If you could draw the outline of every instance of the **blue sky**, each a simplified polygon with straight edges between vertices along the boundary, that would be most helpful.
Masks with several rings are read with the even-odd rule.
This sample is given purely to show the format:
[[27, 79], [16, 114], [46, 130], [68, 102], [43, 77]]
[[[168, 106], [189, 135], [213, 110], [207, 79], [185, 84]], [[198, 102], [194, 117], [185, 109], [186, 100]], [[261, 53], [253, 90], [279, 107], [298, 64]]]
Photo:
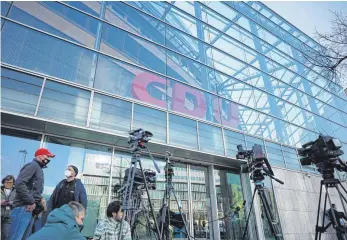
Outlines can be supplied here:
[[329, 31], [331, 25], [330, 21], [333, 19], [333, 14], [328, 10], [335, 11], [341, 11], [347, 15], [347, 1], [301, 1], [303, 2], [293, 1], [290, 2], [286, 1], [279, 1], [275, 2], [271, 1], [265, 1], [264, 4], [265, 4], [284, 18], [305, 33], [314, 39], [315, 27], [320, 32]]

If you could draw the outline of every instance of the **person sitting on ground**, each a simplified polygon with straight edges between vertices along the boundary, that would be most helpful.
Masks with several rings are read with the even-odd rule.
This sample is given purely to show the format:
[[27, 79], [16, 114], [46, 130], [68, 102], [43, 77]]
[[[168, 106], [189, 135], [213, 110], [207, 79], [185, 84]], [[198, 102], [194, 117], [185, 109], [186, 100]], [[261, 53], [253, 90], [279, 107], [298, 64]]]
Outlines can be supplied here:
[[[120, 227], [123, 214], [121, 207], [121, 202], [117, 201], [113, 201], [108, 205], [106, 213], [107, 217], [107, 218], [100, 221], [97, 226], [94, 235], [94, 240], [119, 240]], [[123, 221], [122, 232], [124, 236], [123, 240], [131, 240], [131, 232], [129, 224], [125, 221]]]

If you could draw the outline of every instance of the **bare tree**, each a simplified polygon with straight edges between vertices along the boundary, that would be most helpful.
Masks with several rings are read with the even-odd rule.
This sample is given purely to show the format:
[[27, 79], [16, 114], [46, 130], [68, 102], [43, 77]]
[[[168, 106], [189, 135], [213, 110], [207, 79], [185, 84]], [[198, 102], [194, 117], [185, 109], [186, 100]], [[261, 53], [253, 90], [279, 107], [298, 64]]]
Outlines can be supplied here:
[[318, 69], [321, 74], [336, 83], [340, 85], [347, 84], [347, 15], [340, 12], [331, 12], [334, 14], [334, 18], [331, 22], [331, 31], [323, 33], [316, 32], [316, 36], [317, 40], [322, 47], [318, 47], [314, 49], [307, 47], [305, 49], [305, 59], [309, 64]]

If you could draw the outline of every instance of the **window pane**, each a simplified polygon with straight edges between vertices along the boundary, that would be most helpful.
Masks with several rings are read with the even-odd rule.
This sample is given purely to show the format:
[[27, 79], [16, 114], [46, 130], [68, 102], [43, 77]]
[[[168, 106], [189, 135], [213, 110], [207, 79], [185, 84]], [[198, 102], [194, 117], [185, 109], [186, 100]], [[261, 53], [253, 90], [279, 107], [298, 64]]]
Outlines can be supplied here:
[[164, 108], [167, 108], [167, 104], [165, 100], [166, 96], [166, 79], [162, 77], [130, 65], [102, 55], [99, 55], [98, 64], [96, 74], [95, 85], [94, 87], [120, 96], [132, 98], [157, 106]]
[[77, 166], [79, 173], [77, 177], [81, 179], [87, 192], [88, 204], [88, 208], [84, 222], [84, 228], [81, 235], [88, 236], [93, 236], [97, 222], [105, 215], [108, 198], [112, 148], [65, 139], [54, 137], [48, 137], [45, 141], [45, 145], [51, 152], [56, 153], [56, 156], [44, 170], [45, 179], [44, 192], [44, 197], [48, 200], [52, 193], [55, 187], [61, 180], [65, 179], [64, 172], [69, 165]]
[[211, 208], [209, 204], [210, 200], [208, 184], [209, 180], [208, 177], [207, 168], [203, 167], [193, 166], [191, 164], [190, 170], [190, 174], [191, 182], [192, 206], [193, 214], [192, 212], [193, 221], [194, 237], [201, 240], [205, 240], [213, 238], [212, 236], [213, 232], [208, 230], [212, 227], [210, 227], [210, 221], [212, 221], [211, 216]]
[[162, 45], [164, 45], [165, 31], [165, 25], [159, 21], [129, 6], [124, 3], [107, 1], [106, 6], [105, 20], [108, 21], [117, 26], [133, 33], [149, 39]]
[[217, 127], [206, 124], [199, 122], [198, 126], [199, 132], [199, 138], [200, 150], [204, 152], [211, 152], [220, 155], [224, 155], [223, 139], [222, 136], [221, 129]]
[[295, 149], [283, 146], [283, 152], [284, 158], [286, 162], [287, 163], [299, 165], [299, 160]]
[[99, 23], [96, 19], [95, 19], [63, 5], [55, 2], [15, 2], [10, 12], [9, 17], [15, 20], [50, 33], [87, 46], [94, 49], [95, 40]]
[[214, 174], [216, 181], [217, 206], [218, 210], [218, 219], [222, 219], [219, 221], [220, 231], [220, 239], [224, 240], [227, 239], [241, 239], [245, 225], [245, 216], [244, 211], [235, 211], [234, 218], [230, 218], [228, 212], [230, 209], [235, 210], [236, 207], [241, 207], [243, 204], [243, 197], [241, 183], [240, 175], [229, 172], [225, 170], [214, 170]]
[[1, 128], [1, 179], [8, 175], [13, 175], [16, 179], [21, 169], [26, 163], [28, 163], [33, 160], [35, 152], [40, 146], [41, 135], [32, 133], [20, 132], [20, 131], [3, 128]]
[[106, 131], [117, 132], [127, 136], [127, 132], [130, 130], [131, 112], [131, 103], [110, 97], [99, 94], [95, 94], [93, 98], [92, 112], [90, 122], [90, 127]]
[[99, 15], [100, 17], [101, 3], [102, 2], [90, 1], [64, 1], [64, 3], [74, 7], [90, 14], [98, 17]]
[[158, 142], [162, 142], [166, 143], [166, 113], [161, 111], [141, 106], [135, 104], [134, 109], [134, 114], [133, 125], [132, 129], [137, 129], [141, 128], [152, 133], [153, 135], [152, 139]]
[[6, 110], [23, 113], [34, 115], [36, 108], [42, 84], [42, 79], [31, 75], [25, 74], [5, 68], [1, 68], [1, 109]]
[[169, 119], [169, 128], [170, 144], [181, 146], [185, 148], [197, 149], [197, 136], [196, 121], [185, 118], [170, 114]]
[[93, 64], [96, 54], [91, 51], [82, 48], [55, 38], [21, 26], [10, 22], [6, 22], [3, 28], [1, 37], [2, 43], [2, 61], [9, 64], [46, 74], [85, 85], [89, 86], [93, 86]]
[[211, 50], [209, 46], [201, 41], [197, 40], [189, 35], [183, 33], [171, 27], [167, 26], [166, 31], [166, 41], [165, 43], [167, 47], [171, 48], [171, 49], [180, 53], [195, 60], [199, 61], [205, 64], [208, 64], [209, 57], [211, 57], [211, 53], [210, 52]]
[[271, 165], [279, 166], [281, 167], [285, 167], [282, 150], [280, 145], [271, 142], [265, 141], [267, 153], [267, 157]]
[[175, 81], [171, 80], [168, 87], [167, 91], [168, 97], [168, 105], [170, 110], [188, 115], [194, 117], [221, 124], [221, 120], [219, 106], [218, 98], [213, 95], [203, 91]]
[[103, 24], [103, 30], [100, 49], [104, 52], [118, 58], [147, 68], [160, 73], [165, 74], [165, 67], [166, 53], [164, 49], [145, 40], [139, 38], [122, 30], [112, 26], [108, 24]]
[[10, 7], [11, 1], [1, 1], [1, 14], [2, 16], [6, 16]]
[[182, 56], [170, 51], [167, 51], [167, 75], [171, 77], [194, 86], [210, 91], [214, 92], [216, 91], [215, 82], [215, 75], [214, 70], [192, 60]]
[[38, 116], [58, 121], [84, 126], [86, 125], [87, 118], [90, 98], [90, 92], [85, 90], [80, 89], [66, 85], [54, 82], [47, 81], [42, 95], [41, 102], [39, 107]]
[[245, 139], [243, 134], [231, 131], [224, 129], [225, 145], [227, 153], [227, 156], [234, 158], [236, 158], [237, 152], [238, 154], [237, 145], [241, 145], [240, 144], [245, 148]]
[[145, 12], [158, 18], [162, 20], [164, 20], [167, 13], [168, 4], [164, 2], [156, 1], [158, 2], [152, 1], [145, 1], [141, 2], [137, 1], [130, 1], [126, 3], [130, 5], [131, 5]]

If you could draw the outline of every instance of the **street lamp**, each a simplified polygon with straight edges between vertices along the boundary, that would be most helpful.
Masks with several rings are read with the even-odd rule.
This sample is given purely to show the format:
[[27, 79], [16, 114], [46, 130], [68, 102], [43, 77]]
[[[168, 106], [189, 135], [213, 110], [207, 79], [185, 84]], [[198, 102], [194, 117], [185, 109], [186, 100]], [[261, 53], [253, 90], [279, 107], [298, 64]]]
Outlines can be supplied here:
[[23, 150], [19, 150], [19, 153], [22, 153], [23, 155], [22, 161], [20, 167], [19, 172], [20, 170], [24, 165], [26, 160], [26, 156], [28, 153], [26, 149], [21, 149]]

